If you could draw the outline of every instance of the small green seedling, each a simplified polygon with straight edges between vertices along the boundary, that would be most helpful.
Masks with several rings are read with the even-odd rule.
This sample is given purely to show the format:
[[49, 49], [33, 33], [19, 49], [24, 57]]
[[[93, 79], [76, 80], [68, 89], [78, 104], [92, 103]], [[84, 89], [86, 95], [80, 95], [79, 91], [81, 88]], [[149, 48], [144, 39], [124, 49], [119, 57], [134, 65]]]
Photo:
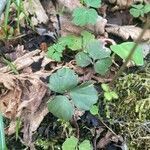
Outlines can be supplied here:
[[108, 85], [106, 84], [102, 84], [101, 86], [104, 92], [104, 96], [107, 101], [112, 101], [114, 99], [118, 99], [118, 94], [117, 96], [116, 92], [112, 91]]
[[109, 86], [106, 84], [101, 84], [101, 86], [104, 92], [104, 102], [105, 106], [106, 116], [108, 118], [110, 118], [110, 104], [113, 100], [114, 99], [118, 99], [118, 96], [116, 92], [111, 90]]
[[98, 94], [93, 85], [94, 84], [89, 83], [89, 82], [78, 85], [78, 81], [79, 81], [78, 77], [73, 70], [72, 70], [68, 68], [63, 68], [61, 69], [60, 69], [55, 73], [52, 74], [49, 79], [49, 88], [53, 91], [59, 94], [59, 95], [56, 96], [48, 102], [48, 107], [49, 111], [59, 118], [64, 120], [67, 121], [71, 119], [74, 113], [75, 106], [76, 108], [83, 110], [90, 110], [91, 106], [97, 102], [98, 98]]
[[84, 140], [83, 142], [79, 143], [79, 141], [76, 137], [72, 136], [71, 137], [66, 139], [62, 146], [62, 150], [78, 150], [76, 149], [81, 150], [92, 150], [93, 149], [91, 143], [90, 145], [90, 141], [88, 140]]
[[141, 16], [142, 17], [144, 17], [144, 15], [149, 13], [150, 11], [150, 4], [144, 4], [146, 5], [140, 4], [136, 5], [132, 5], [132, 8], [130, 10], [130, 14], [134, 16], [133, 17], [137, 18]]
[[110, 49], [107, 48], [103, 46], [103, 45], [100, 41], [96, 40], [94, 35], [86, 31], [82, 31], [84, 32], [81, 32], [81, 36], [77, 37], [78, 36], [70, 35], [66, 36], [59, 39], [57, 44], [53, 44], [52, 46], [48, 48], [47, 57], [60, 62], [61, 60], [63, 51], [67, 48], [73, 51], [79, 51], [75, 57], [76, 62], [78, 66], [83, 67], [85, 67], [91, 64], [93, 64], [96, 72], [104, 76], [109, 69], [112, 63], [111, 57], [110, 56], [111, 52]]
[[[83, 3], [85, 3], [86, 7], [79, 7], [74, 9], [73, 14], [73, 23], [76, 25], [83, 26], [88, 24], [92, 24], [92, 25], [96, 24], [97, 18], [98, 18], [98, 14], [95, 9], [92, 9], [95, 8], [99, 8], [101, 5], [101, 0], [83, 0]], [[93, 8], [89, 8], [89, 7], [93, 7]]]

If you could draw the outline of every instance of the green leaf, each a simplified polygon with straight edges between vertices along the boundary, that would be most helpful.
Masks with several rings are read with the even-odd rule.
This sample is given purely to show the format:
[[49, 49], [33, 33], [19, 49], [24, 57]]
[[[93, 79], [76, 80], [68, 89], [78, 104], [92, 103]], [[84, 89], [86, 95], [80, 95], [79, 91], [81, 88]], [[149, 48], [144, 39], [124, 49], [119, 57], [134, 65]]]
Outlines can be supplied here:
[[119, 98], [116, 92], [112, 91], [109, 93], [111, 94], [113, 99], [118, 99]]
[[1, 112], [0, 113], [0, 150], [6, 150], [5, 136], [4, 129], [3, 118]]
[[63, 68], [58, 70], [57, 71], [57, 72], [52, 74], [49, 79], [49, 87], [51, 90], [62, 94], [63, 93], [64, 93], [72, 88], [74, 88], [78, 83], [78, 77], [73, 70], [72, 70], [68, 68]]
[[113, 97], [112, 96], [110, 92], [104, 92], [104, 97], [105, 97], [107, 101], [111, 101]]
[[78, 139], [72, 136], [71, 137], [66, 139], [62, 146], [62, 150], [76, 150], [77, 145], [78, 143]]
[[61, 61], [62, 53], [65, 48], [65, 47], [61, 45], [58, 43], [59, 44], [54, 44], [48, 48], [47, 55], [47, 57], [60, 62]]
[[90, 110], [91, 106], [96, 103], [98, 99], [98, 95], [97, 92], [92, 84], [86, 83], [83, 84], [75, 88], [70, 91], [70, 95], [72, 99], [75, 104], [76, 107], [84, 110]]
[[99, 110], [97, 105], [93, 105], [90, 110], [90, 113], [93, 115], [98, 115], [99, 114]]
[[144, 13], [149, 13], [150, 11], [150, 4], [146, 4], [144, 7]]
[[109, 85], [107, 84], [101, 84], [102, 89], [106, 92], [109, 92], [110, 90]]
[[83, 49], [85, 49], [88, 43], [96, 38], [95, 37], [95, 36], [89, 32], [85, 31], [81, 32], [81, 33], [83, 44]]
[[89, 55], [83, 52], [78, 52], [80, 53], [77, 53], [75, 57], [77, 65], [83, 67], [85, 67], [89, 65], [92, 61], [91, 58], [88, 56]]
[[[124, 61], [128, 56], [135, 43], [133, 42], [125, 42], [121, 44], [113, 45], [110, 47], [112, 51], [122, 58]], [[144, 63], [142, 49], [140, 46], [138, 46], [135, 51], [131, 59], [135, 64], [135, 65], [140, 66], [144, 65]]]
[[109, 69], [112, 63], [111, 59], [112, 58], [108, 57], [97, 61], [94, 65], [94, 68], [96, 72], [102, 75], [105, 75], [106, 73]]
[[69, 121], [72, 117], [74, 109], [72, 105], [68, 99], [67, 97], [63, 96], [56, 96], [53, 100], [49, 100], [48, 103], [48, 109], [52, 114], [61, 119], [64, 119], [65, 121]]
[[141, 4], [136, 4], [138, 5], [132, 5], [132, 7], [140, 10], [141, 9], [145, 6]]
[[90, 6], [95, 8], [99, 8], [101, 5], [101, 0], [84, 0], [84, 1], [88, 7]]
[[75, 10], [73, 12], [73, 23], [76, 25], [83, 26], [87, 24], [92, 24], [92, 25], [96, 24], [96, 22], [98, 15], [96, 11], [97, 10], [91, 9], [87, 9], [89, 8], [80, 7], [82, 8], [75, 8]]
[[138, 18], [140, 15], [140, 10], [133, 8], [130, 9], [130, 14], [134, 16], [132, 17]]
[[59, 42], [61, 45], [68, 46], [68, 48], [75, 51], [75, 50], [79, 50], [82, 49], [82, 39], [83, 38], [72, 35], [68, 35], [65, 37], [63, 37], [59, 39]]
[[93, 150], [92, 146], [91, 145], [89, 140], [84, 140], [79, 146], [79, 150]]
[[110, 51], [108, 51], [108, 50], [103, 48], [103, 46], [101, 42], [97, 40], [93, 40], [95, 41], [91, 41], [87, 46], [87, 51], [91, 57], [95, 60], [105, 58], [110, 56]]

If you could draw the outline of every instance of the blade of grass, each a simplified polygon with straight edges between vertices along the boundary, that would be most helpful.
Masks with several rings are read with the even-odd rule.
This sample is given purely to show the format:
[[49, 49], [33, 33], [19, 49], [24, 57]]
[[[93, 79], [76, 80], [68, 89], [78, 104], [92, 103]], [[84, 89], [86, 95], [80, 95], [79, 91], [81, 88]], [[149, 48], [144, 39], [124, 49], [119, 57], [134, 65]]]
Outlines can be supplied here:
[[6, 150], [5, 136], [4, 131], [4, 127], [2, 114], [0, 112], [0, 150]]
[[3, 57], [2, 60], [3, 58], [4, 63], [6, 63], [10, 68], [13, 72], [15, 74], [19, 74], [18, 70], [17, 70], [15, 65], [8, 60]]
[[11, 0], [7, 0], [6, 10], [5, 11], [5, 15], [4, 26], [4, 30], [7, 36], [7, 29], [9, 17], [9, 12], [10, 8]]

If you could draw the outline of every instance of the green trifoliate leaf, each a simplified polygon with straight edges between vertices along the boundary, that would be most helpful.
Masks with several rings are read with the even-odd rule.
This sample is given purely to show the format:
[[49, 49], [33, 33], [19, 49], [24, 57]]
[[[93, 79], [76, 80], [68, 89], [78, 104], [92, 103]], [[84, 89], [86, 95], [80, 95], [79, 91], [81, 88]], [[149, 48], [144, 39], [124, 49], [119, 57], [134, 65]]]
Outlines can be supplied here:
[[68, 35], [68, 36], [60, 38], [59, 41], [60, 44], [68, 47], [69, 49], [74, 50], [78, 50], [82, 49], [82, 39], [83, 38], [72, 35]]
[[61, 119], [64, 119], [65, 121], [69, 121], [72, 117], [74, 109], [72, 105], [68, 99], [67, 97], [63, 96], [56, 96], [54, 99], [49, 101], [48, 104], [48, 109], [52, 114]]
[[68, 68], [64, 68], [60, 69], [55, 73], [52, 74], [49, 79], [49, 87], [51, 90], [62, 94], [62, 93], [66, 93], [64, 92], [68, 91], [73, 88], [78, 84], [78, 77], [73, 70], [72, 70]]
[[87, 53], [82, 52], [78, 52], [80, 53], [77, 53], [75, 57], [77, 65], [83, 67], [85, 67], [89, 65], [92, 61], [90, 57], [89, 57]]
[[95, 8], [99, 8], [101, 5], [101, 0], [84, 0], [84, 1], [88, 7], [90, 6]]
[[78, 143], [78, 139], [72, 136], [71, 137], [66, 139], [67, 140], [63, 143], [62, 148], [62, 150], [76, 150], [76, 148]]
[[99, 111], [98, 106], [94, 105], [93, 105], [90, 110], [90, 113], [93, 115], [98, 115], [99, 113]]
[[101, 59], [108, 57], [109, 57], [111, 52], [107, 49], [105, 48], [103, 48], [103, 46], [101, 42], [97, 40], [94, 40], [90, 42], [87, 46], [87, 51], [89, 54], [94, 60]]
[[94, 68], [96, 72], [102, 75], [105, 75], [106, 73], [109, 69], [112, 63], [111, 58], [109, 57], [107, 58], [106, 58], [99, 60], [94, 64]]
[[[122, 58], [124, 60], [127, 58], [133, 47], [135, 43], [133, 42], [125, 42], [121, 44], [113, 45], [110, 47], [112, 51]], [[138, 46], [135, 51], [131, 59], [135, 64], [135, 65], [140, 66], [144, 65], [144, 62], [142, 48], [139, 46]]]
[[76, 8], [73, 12], [73, 23], [76, 25], [83, 26], [87, 24], [92, 24], [92, 25], [96, 24], [96, 21], [98, 17], [98, 15], [96, 11], [97, 10], [91, 9], [87, 9], [89, 8], [80, 7], [82, 8]]
[[92, 145], [91, 145], [89, 140], [84, 140], [81, 144], [80, 142], [79, 149], [80, 150], [93, 150]]
[[98, 99], [98, 95], [97, 92], [92, 84], [86, 83], [83, 84], [75, 88], [70, 91], [70, 95], [76, 107], [80, 109], [86, 110], [90, 110], [91, 106], [96, 103]]

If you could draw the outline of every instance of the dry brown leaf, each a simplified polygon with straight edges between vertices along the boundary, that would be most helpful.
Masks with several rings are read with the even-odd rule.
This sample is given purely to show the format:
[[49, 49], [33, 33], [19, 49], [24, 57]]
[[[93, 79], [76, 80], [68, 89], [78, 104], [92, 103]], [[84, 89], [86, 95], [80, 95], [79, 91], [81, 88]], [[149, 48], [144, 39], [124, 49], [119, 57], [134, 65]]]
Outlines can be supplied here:
[[125, 8], [131, 6], [133, 4], [134, 4], [138, 2], [143, 3], [143, 0], [109, 0], [110, 3], [115, 4], [120, 8]]
[[[13, 85], [10, 91], [9, 89], [4, 95], [0, 95], [1, 99], [0, 100], [0, 106], [1, 110], [5, 117], [6, 117], [12, 120], [10, 124], [10, 128], [7, 129], [7, 134], [11, 134], [15, 132], [14, 124], [14, 120], [19, 117], [20, 119], [21, 117], [21, 121], [23, 124], [23, 135], [25, 144], [29, 146], [33, 146], [32, 140], [32, 136], [33, 132], [37, 129], [43, 119], [48, 112], [47, 105], [47, 101], [49, 97], [47, 97], [44, 101], [44, 98], [48, 88], [47, 87], [39, 78], [41, 78], [34, 74], [30, 75], [25, 74], [15, 75], [10, 75], [8, 76], [5, 72], [3, 76], [6, 74], [7, 76], [12, 78]], [[6, 85], [10, 90], [10, 85], [5, 84], [4, 83], [4, 87]], [[5, 81], [1, 81], [2, 84]], [[12, 77], [10, 76], [14, 76], [15, 77]]]
[[[133, 26], [123, 26], [113, 25], [110, 25], [104, 29], [109, 33], [113, 34], [120, 37], [124, 40], [126, 40], [130, 38], [130, 37], [135, 41], [139, 36], [142, 31], [142, 28], [137, 27]], [[142, 41], [146, 41], [150, 40], [150, 29], [148, 29], [145, 33], [143, 37], [142, 36]]]
[[[80, 7], [82, 6], [79, 0], [57, 0], [60, 8], [60, 9], [64, 7], [67, 8], [68, 11], [73, 11], [75, 8]], [[65, 8], [64, 10], [66, 10]]]
[[1, 84], [5, 85], [3, 86], [10, 90], [14, 89], [15, 85], [16, 87], [15, 79], [16, 81], [16, 77], [13, 75], [6, 73], [0, 73], [0, 84]]
[[20, 88], [16, 86], [14, 90], [9, 91], [6, 93], [4, 94], [6, 95], [1, 96], [0, 102], [0, 106], [1, 110], [5, 117], [11, 119], [15, 118], [17, 113], [17, 109], [19, 105], [21, 98], [21, 96], [22, 92]]
[[24, 7], [25, 11], [31, 15], [33, 15], [32, 19], [31, 17], [32, 23], [33, 25], [37, 25], [39, 22], [39, 24], [43, 23], [47, 23], [49, 18], [48, 17], [39, 0], [34, 0], [30, 1], [26, 0], [24, 2]]
[[[45, 56], [39, 54], [41, 54], [41, 50], [37, 50], [27, 53], [21, 57], [17, 58], [13, 63], [16, 67], [17, 70], [20, 70], [25, 68], [29, 66], [33, 63], [39, 61], [39, 59], [43, 58]], [[5, 73], [10, 71], [10, 67], [6, 66], [7, 67], [0, 68], [0, 72]]]

